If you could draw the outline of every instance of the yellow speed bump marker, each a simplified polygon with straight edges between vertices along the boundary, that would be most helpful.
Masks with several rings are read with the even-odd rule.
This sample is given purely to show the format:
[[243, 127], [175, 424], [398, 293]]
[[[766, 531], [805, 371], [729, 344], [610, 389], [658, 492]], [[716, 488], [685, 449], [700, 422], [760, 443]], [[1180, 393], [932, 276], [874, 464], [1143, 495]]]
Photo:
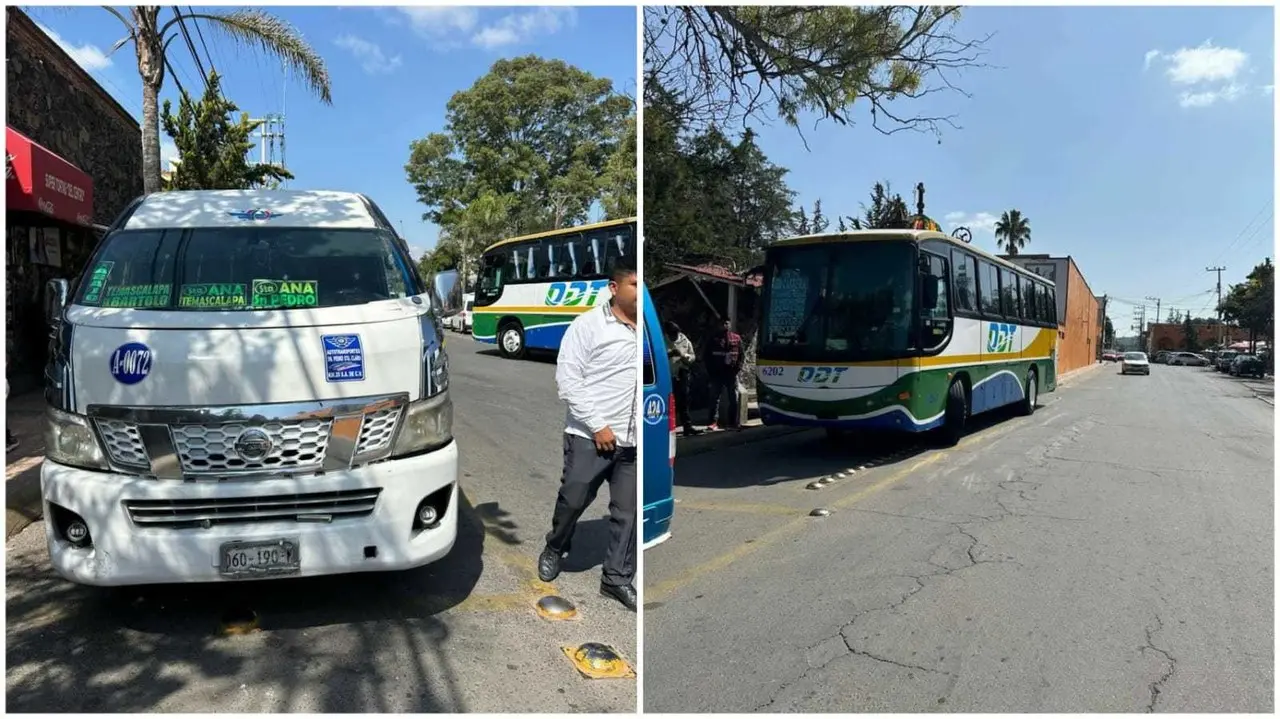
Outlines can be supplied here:
[[562, 650], [579, 672], [585, 677], [591, 679], [626, 678], [635, 678], [636, 674], [627, 661], [612, 648], [601, 643], [589, 642], [577, 647], [562, 647]]
[[548, 621], [561, 621], [576, 620], [580, 617], [574, 604], [565, 598], [555, 595], [549, 595], [541, 598], [535, 604], [535, 610], [538, 616]]

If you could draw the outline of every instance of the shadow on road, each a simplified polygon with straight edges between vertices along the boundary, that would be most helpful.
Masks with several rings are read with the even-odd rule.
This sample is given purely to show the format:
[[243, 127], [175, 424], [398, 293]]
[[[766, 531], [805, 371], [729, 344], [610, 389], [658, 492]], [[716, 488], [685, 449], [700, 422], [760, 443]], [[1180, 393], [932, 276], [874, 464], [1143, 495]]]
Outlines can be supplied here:
[[[780, 436], [772, 441], [750, 445], [736, 445], [736, 450], [760, 452], [760, 461], [734, 463], [732, 472], [724, 470], [723, 453], [713, 451], [677, 459], [674, 482], [676, 486], [713, 489], [737, 489], [808, 481], [814, 478], [866, 464], [870, 467], [890, 467], [903, 464], [937, 446], [931, 434], [920, 435], [886, 432], [866, 432], [848, 433], [837, 439], [828, 438], [821, 429]], [[1012, 410], [996, 410], [971, 418], [967, 434], [979, 433], [1009, 420]]]
[[[555, 351], [528, 349], [523, 361], [531, 361], [546, 364], [556, 364], [558, 355]], [[507, 359], [502, 356], [500, 351], [496, 349], [486, 349], [476, 352], [477, 355], [499, 359], [503, 361], [512, 361]]]
[[[461, 500], [457, 542], [449, 555], [437, 563], [411, 571], [286, 580], [105, 589], [70, 584], [55, 575], [45, 556], [7, 561], [7, 710], [17, 712], [133, 712], [154, 710], [195, 680], [236, 682], [253, 687], [274, 687], [276, 705], [287, 710], [303, 692], [318, 712], [387, 712], [406, 705], [419, 712], [465, 712], [449, 658], [450, 626], [438, 616], [466, 599], [481, 578], [486, 524], [464, 496]], [[230, 612], [256, 611], [261, 632], [251, 637], [223, 637], [223, 623]], [[389, 669], [369, 662], [391, 643], [420, 660]], [[334, 652], [335, 642], [319, 643], [308, 630], [341, 626], [341, 652]], [[418, 695], [388, 701], [392, 686], [413, 686]], [[437, 669], [429, 678], [426, 667]]]

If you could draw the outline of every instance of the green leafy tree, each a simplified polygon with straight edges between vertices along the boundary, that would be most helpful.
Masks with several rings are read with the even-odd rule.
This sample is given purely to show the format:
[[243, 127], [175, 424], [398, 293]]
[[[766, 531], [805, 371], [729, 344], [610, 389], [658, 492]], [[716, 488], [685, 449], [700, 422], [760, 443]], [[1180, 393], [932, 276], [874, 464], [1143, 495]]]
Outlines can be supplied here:
[[602, 196], [601, 200], [605, 213], [606, 219], [622, 219], [637, 216], [637, 154], [638, 142], [636, 117], [633, 113], [626, 121], [626, 127], [616, 151], [612, 153], [606, 164], [602, 181]]
[[269, 186], [294, 177], [284, 168], [268, 164], [249, 164], [246, 153], [255, 146], [249, 139], [262, 122], [250, 120], [248, 114], [242, 113], [236, 122], [231, 119], [239, 109], [236, 104], [221, 95], [220, 78], [216, 72], [210, 72], [204, 96], [196, 102], [184, 91], [180, 99], [178, 112], [173, 114], [169, 100], [164, 102], [161, 120], [165, 131], [178, 149], [179, 161], [173, 175], [165, 185], [166, 190], [250, 189]]
[[998, 247], [1007, 255], [1015, 256], [1028, 245], [1031, 239], [1031, 231], [1028, 220], [1018, 209], [1012, 209], [1002, 213], [1000, 219], [996, 222], [994, 232]]
[[645, 113], [645, 278], [651, 282], [665, 276], [667, 263], [714, 263], [740, 271], [758, 263], [766, 244], [793, 231], [796, 220], [793, 204], [794, 193], [785, 184], [786, 169], [771, 163], [756, 143], [754, 133], [747, 129], [735, 142], [715, 127], [701, 132], [685, 132], [683, 103], [671, 93], [654, 93]]
[[625, 159], [610, 169], [610, 161], [627, 135], [633, 101], [615, 92], [610, 80], [597, 77], [561, 61], [527, 56], [500, 60], [468, 89], [454, 94], [447, 106], [445, 131], [412, 142], [405, 171], [426, 211], [423, 217], [447, 229], [461, 226], [467, 206], [488, 193], [505, 199], [507, 232], [522, 235], [583, 222], [592, 203], [610, 196], [616, 211], [619, 176], [624, 176]]
[[853, 123], [852, 108], [866, 105], [874, 128], [887, 135], [906, 129], [940, 134], [942, 125], [956, 126], [951, 115], [907, 115], [895, 101], [919, 98], [945, 90], [962, 92], [951, 82], [955, 73], [978, 66], [986, 39], [963, 40], [953, 32], [960, 15], [959, 7], [921, 7], [765, 6], [646, 6], [644, 22], [646, 94], [654, 87], [678, 94], [688, 105], [688, 121], [695, 126], [722, 125], [749, 118], [766, 121], [775, 115], [793, 127], [805, 111], [842, 124]]
[[419, 270], [425, 276], [429, 276], [441, 271], [458, 269], [461, 263], [461, 255], [458, 244], [443, 234], [437, 240], [435, 247], [423, 253], [418, 263]]
[[1114, 327], [1110, 318], [1111, 317], [1104, 317], [1104, 335], [1103, 346], [1107, 348], [1114, 347], [1116, 339]]
[[1272, 343], [1274, 335], [1274, 267], [1268, 257], [1264, 262], [1255, 266], [1247, 276], [1244, 282], [1232, 286], [1219, 308], [1224, 320], [1235, 323], [1249, 331], [1251, 348], [1261, 338]]
[[[161, 190], [161, 164], [159, 138], [159, 113], [158, 98], [169, 66], [168, 57], [172, 42], [180, 37], [187, 42], [194, 23], [201, 22], [216, 35], [246, 49], [263, 51], [277, 58], [286, 69], [301, 76], [314, 93], [326, 104], [331, 104], [330, 79], [323, 60], [294, 27], [278, 17], [259, 9], [247, 9], [224, 12], [178, 13], [176, 5], [170, 18], [161, 23], [161, 6], [111, 7], [103, 7], [122, 22], [128, 34], [112, 46], [111, 53], [130, 43], [134, 44], [143, 94], [141, 127], [144, 193]], [[179, 44], [180, 52], [194, 51], [194, 45]]]
[[889, 182], [876, 182], [872, 189], [870, 205], [863, 204], [863, 214], [861, 218], [851, 216], [847, 218], [853, 229], [858, 230], [883, 229], [900, 229], [908, 227], [911, 215], [907, 204], [900, 194], [893, 193]]
[[1189, 313], [1183, 321], [1184, 351], [1197, 352], [1200, 348], [1198, 330], [1198, 323], [1195, 323]]

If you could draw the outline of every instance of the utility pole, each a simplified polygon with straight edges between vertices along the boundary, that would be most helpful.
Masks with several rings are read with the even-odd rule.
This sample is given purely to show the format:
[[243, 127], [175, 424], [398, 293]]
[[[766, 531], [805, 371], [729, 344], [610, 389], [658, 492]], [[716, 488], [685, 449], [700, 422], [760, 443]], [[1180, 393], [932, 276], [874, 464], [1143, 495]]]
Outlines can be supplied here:
[[1161, 299], [1157, 297], [1148, 296], [1144, 299], [1151, 301], [1155, 301], [1156, 307], [1154, 318], [1154, 323], [1160, 323], [1160, 313]]
[[260, 118], [250, 121], [260, 123], [258, 131], [259, 164], [272, 164], [287, 170], [285, 151], [285, 124], [284, 115], [279, 113], [269, 113]]
[[[1100, 329], [1102, 339], [1097, 349], [1097, 353], [1096, 361], [1102, 362], [1102, 353], [1105, 345], [1114, 344], [1114, 338], [1108, 337], [1106, 329], [1108, 317], [1107, 313], [1108, 295], [1104, 294], [1102, 301], [1102, 320]], [[1108, 349], [1115, 349], [1112, 347], [1105, 347]]]
[[1207, 267], [1205, 271], [1216, 273], [1217, 279], [1216, 285], [1217, 299], [1217, 315], [1218, 323], [1216, 328], [1217, 334], [1217, 345], [1220, 347], [1223, 343], [1222, 330], [1223, 332], [1222, 320], [1221, 303], [1222, 299], [1221, 274], [1226, 268], [1222, 266], [1216, 267]]

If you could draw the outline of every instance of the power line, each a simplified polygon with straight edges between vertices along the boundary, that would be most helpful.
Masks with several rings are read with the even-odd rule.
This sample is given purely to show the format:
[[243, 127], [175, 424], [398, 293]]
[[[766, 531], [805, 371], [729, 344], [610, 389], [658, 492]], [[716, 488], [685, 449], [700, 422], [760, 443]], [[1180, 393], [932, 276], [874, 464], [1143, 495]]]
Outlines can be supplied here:
[[[198, 37], [208, 59], [212, 71], [216, 72], [213, 56], [208, 47], [203, 36], [199, 22], [193, 17], [192, 18], [192, 23], [196, 31]], [[195, 16], [191, 6], [187, 6], [188, 16]]]
[[182, 14], [179, 6], [172, 6], [173, 11], [177, 19], [180, 31], [195, 63], [200, 72], [203, 83], [207, 92], [209, 88], [209, 76], [207, 71], [205, 70], [203, 62], [192, 40], [185, 22], [185, 18]]

